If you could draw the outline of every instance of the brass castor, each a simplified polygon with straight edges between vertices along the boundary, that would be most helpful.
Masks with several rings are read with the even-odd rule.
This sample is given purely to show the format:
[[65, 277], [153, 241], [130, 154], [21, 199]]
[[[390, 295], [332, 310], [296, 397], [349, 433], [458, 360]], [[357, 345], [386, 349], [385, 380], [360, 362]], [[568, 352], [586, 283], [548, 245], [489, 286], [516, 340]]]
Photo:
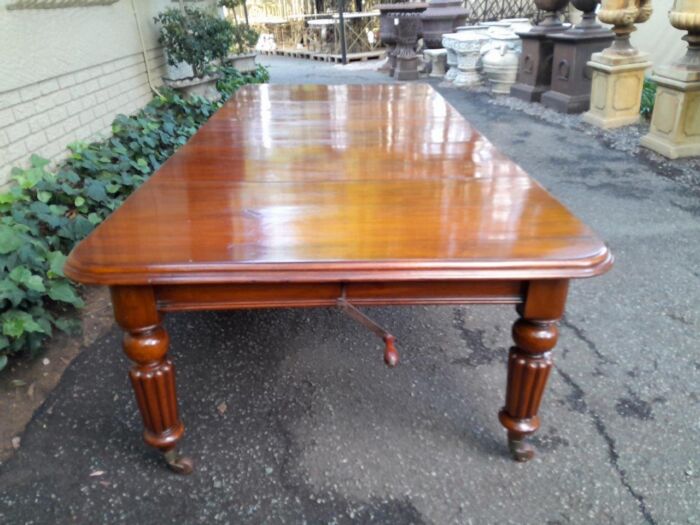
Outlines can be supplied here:
[[535, 451], [534, 447], [523, 439], [508, 439], [508, 445], [511, 456], [515, 461], [522, 462], [530, 461], [535, 455]]
[[192, 459], [182, 455], [175, 449], [171, 449], [164, 453], [164, 457], [169, 468], [175, 473], [183, 475], [187, 475], [192, 473], [194, 468]]

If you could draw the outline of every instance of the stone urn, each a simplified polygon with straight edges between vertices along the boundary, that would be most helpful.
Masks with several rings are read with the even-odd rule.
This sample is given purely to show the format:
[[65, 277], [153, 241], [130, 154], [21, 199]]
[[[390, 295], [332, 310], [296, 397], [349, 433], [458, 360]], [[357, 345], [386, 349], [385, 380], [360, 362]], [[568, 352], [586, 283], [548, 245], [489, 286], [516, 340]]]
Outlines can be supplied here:
[[652, 78], [657, 84], [655, 103], [648, 134], [641, 139], [641, 144], [669, 158], [690, 157], [700, 156], [700, 0], [676, 0], [669, 14], [669, 21], [674, 28], [689, 32], [684, 38], [689, 44], [685, 57], [671, 64], [655, 67]]
[[615, 37], [612, 45], [601, 52], [593, 54], [588, 64], [592, 72], [592, 84], [590, 109], [582, 116], [585, 122], [604, 129], [609, 129], [639, 122], [639, 113], [645, 72], [651, 65], [648, 54], [641, 53], [630, 45], [630, 33], [636, 29], [634, 24], [646, 21], [651, 16], [651, 0], [602, 0], [602, 8], [597, 15], [603, 23], [612, 24]]
[[396, 46], [393, 53], [395, 57], [396, 63], [393, 77], [398, 80], [417, 80], [419, 75], [418, 68], [418, 56], [416, 53], [417, 42], [421, 34], [421, 21], [419, 16], [403, 14], [397, 17], [396, 40]]
[[691, 69], [695, 71], [700, 71], [700, 0], [675, 0], [673, 7], [669, 13], [669, 18], [671, 25], [677, 29], [686, 31], [689, 33], [682, 38], [688, 42], [688, 49], [686, 54], [676, 65], [687, 69]]
[[468, 12], [465, 8], [461, 7], [462, 3], [461, 0], [431, 0], [427, 8], [421, 15], [423, 31], [423, 38], [425, 46], [430, 49], [436, 49], [442, 47], [442, 35], [454, 32], [457, 27], [463, 25], [465, 22]]
[[481, 59], [482, 69], [488, 81], [491, 92], [495, 94], [509, 94], [512, 87], [516, 82], [521, 44], [519, 36], [510, 30], [503, 28], [494, 27], [489, 30], [490, 41], [485, 44], [481, 51], [482, 55]]
[[[399, 22], [399, 17], [407, 16], [412, 17], [416, 17], [428, 7], [428, 3], [410, 2], [405, 3], [380, 4], [376, 7], [380, 12], [380, 40], [387, 48], [387, 62], [378, 69], [393, 76], [396, 69], [397, 42], [397, 34]], [[420, 36], [420, 24], [416, 28], [416, 42]]]
[[552, 32], [561, 31], [563, 25], [560, 13], [568, 4], [570, 0], [533, 0], [537, 8], [545, 12], [544, 19], [531, 29], [530, 31], [541, 32]]
[[615, 33], [615, 39], [612, 46], [603, 51], [604, 55], [623, 56], [634, 56], [638, 54], [637, 50], [630, 45], [630, 34], [636, 30], [634, 23], [642, 23], [649, 19], [652, 11], [651, 0], [603, 0], [602, 7], [598, 14], [599, 21], [613, 25], [612, 31]]
[[380, 13], [380, 20], [379, 35], [381, 44], [387, 49], [387, 58], [384, 64], [378, 68], [380, 71], [390, 73], [395, 69], [395, 59], [393, 53], [396, 43], [396, 26], [394, 22], [396, 13], [395, 7], [401, 4], [381, 4], [376, 7]]
[[582, 21], [576, 25], [574, 29], [580, 32], [589, 30], [589, 28], [593, 28], [597, 29], [601, 27], [600, 25], [596, 23], [596, 18], [595, 11], [601, 0], [571, 0], [571, 4], [578, 10], [582, 12]]
[[481, 79], [479, 75], [478, 70], [481, 65], [481, 50], [485, 43], [489, 41], [490, 37], [484, 27], [480, 26], [463, 26], [460, 31], [454, 34], [452, 47], [457, 55], [457, 64], [458, 72], [454, 80], [454, 85], [458, 87], [473, 87], [481, 84]]

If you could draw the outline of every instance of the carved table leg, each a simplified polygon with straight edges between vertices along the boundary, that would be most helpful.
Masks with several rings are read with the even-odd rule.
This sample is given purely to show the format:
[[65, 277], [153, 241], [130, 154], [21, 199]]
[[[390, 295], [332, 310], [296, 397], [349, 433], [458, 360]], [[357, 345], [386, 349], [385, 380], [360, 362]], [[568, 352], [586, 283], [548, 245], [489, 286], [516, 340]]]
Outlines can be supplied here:
[[534, 448], [524, 440], [540, 427], [538, 412], [552, 365], [550, 352], [556, 344], [558, 336], [557, 320], [562, 316], [568, 285], [568, 281], [537, 281], [529, 284], [525, 302], [519, 310], [521, 317], [514, 324], [512, 332], [515, 344], [510, 351], [508, 363], [508, 373], [505, 405], [499, 413], [500, 422], [507, 429], [509, 449], [514, 460], [523, 462], [532, 459], [535, 453]]
[[127, 356], [135, 363], [129, 373], [139, 409], [144, 423], [144, 439], [147, 444], [162, 451], [170, 468], [178, 473], [187, 474], [192, 472], [193, 468], [191, 460], [178, 454], [176, 447], [184, 432], [184, 427], [178, 415], [173, 365], [166, 355], [169, 341], [167, 333], [161, 325], [152, 288], [144, 287], [120, 286], [111, 289], [116, 321], [124, 330], [123, 348]]

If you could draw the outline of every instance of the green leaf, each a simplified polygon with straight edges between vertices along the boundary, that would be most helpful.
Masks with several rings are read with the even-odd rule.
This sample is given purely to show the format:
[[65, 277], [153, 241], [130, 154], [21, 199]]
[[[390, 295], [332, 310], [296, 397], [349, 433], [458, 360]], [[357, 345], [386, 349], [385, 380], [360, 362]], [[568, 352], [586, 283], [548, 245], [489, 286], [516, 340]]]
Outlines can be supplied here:
[[66, 280], [60, 281], [50, 283], [48, 293], [49, 297], [54, 300], [69, 303], [76, 307], [81, 308], [84, 304], [83, 300], [78, 296], [73, 285]]
[[15, 267], [10, 273], [9, 277], [18, 284], [22, 284], [27, 288], [39, 292], [44, 292], [45, 288], [42, 277], [34, 274], [24, 265]]
[[10, 310], [0, 315], [0, 319], [2, 322], [2, 333], [6, 336], [18, 338], [25, 333], [43, 332], [43, 328], [34, 319], [29, 313], [19, 310]]
[[81, 207], [84, 203], [85, 205], [85, 199], [81, 196], [77, 196], [74, 201], [74, 205], [77, 207]]
[[21, 303], [25, 296], [25, 292], [24, 292], [13, 282], [8, 279], [2, 279], [0, 282], [0, 301], [7, 300], [11, 303], [13, 307], [17, 307]]
[[63, 317], [54, 320], [54, 325], [62, 331], [69, 334], [74, 335], [79, 334], [81, 330], [81, 324], [79, 320], [73, 318]]
[[30, 162], [33, 167], [36, 167], [42, 169], [50, 163], [50, 160], [47, 159], [33, 153], [30, 157]]
[[48, 276], [52, 278], [55, 277], [63, 277], [63, 267], [67, 258], [67, 256], [62, 253], [58, 251], [52, 251], [47, 256], [49, 263], [49, 269]]
[[0, 254], [7, 254], [16, 251], [23, 243], [21, 236], [11, 227], [4, 224], [0, 224]]
[[107, 196], [104, 183], [93, 179], [86, 186], [85, 190], [85, 194], [90, 198], [95, 201], [101, 202], [105, 202], [109, 200], [108, 196]]
[[[0, 355], [0, 371], [5, 368], [6, 364], [7, 366], [8, 359], [6, 355]], [[9, 345], [9, 341], [5, 338], [1, 336], [0, 337], [0, 349], [4, 348]], [[8, 343], [4, 345], [3, 344], [3, 340]]]
[[15, 191], [11, 191], [6, 193], [0, 194], [0, 204], [11, 204], [21, 199], [23, 193]]
[[39, 191], [38, 190], [37, 195], [38, 200], [42, 202], [42, 203], [46, 203], [50, 200], [52, 195], [50, 192], [46, 191]]

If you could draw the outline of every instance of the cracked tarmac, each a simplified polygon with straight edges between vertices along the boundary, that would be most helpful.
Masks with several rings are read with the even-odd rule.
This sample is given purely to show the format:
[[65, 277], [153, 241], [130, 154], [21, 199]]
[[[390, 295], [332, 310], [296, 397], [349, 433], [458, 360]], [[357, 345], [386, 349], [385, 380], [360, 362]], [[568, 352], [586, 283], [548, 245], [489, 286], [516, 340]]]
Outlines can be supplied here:
[[[698, 189], [659, 175], [654, 160], [607, 146], [616, 136], [585, 132], [575, 116], [560, 123], [534, 109], [516, 110], [482, 92], [469, 93], [437, 85], [442, 94], [485, 135], [610, 243], [617, 266], [604, 277], [573, 283], [554, 358], [555, 366], [541, 410], [542, 427], [534, 440], [540, 454], [527, 465], [509, 460], [503, 432], [496, 418], [504, 394], [506, 353], [515, 312], [507, 307], [410, 307], [374, 309], [373, 316], [396, 334], [403, 362], [393, 371], [382, 366], [380, 343], [333, 309], [269, 310], [170, 315], [166, 321], [178, 374], [180, 402], [187, 431], [182, 447], [196, 460], [196, 474], [187, 478], [170, 475], [139, 440], [140, 427], [115, 329], [81, 353], [28, 426], [17, 454], [0, 467], [0, 523], [472, 523], [565, 524], [700, 523], [699, 497], [700, 363], [696, 340], [700, 325], [700, 234]], [[372, 63], [344, 67], [321, 63], [266, 57], [274, 82], [375, 82], [388, 80], [370, 69]]]

